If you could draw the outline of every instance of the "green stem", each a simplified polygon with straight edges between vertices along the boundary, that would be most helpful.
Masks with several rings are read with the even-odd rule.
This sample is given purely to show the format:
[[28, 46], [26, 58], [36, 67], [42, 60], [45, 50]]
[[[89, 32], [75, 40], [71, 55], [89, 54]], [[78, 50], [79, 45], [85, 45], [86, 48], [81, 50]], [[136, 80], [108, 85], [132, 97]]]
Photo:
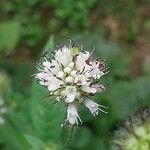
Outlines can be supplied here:
[[76, 128], [73, 124], [70, 128], [68, 135], [67, 141], [66, 144], [66, 148], [64, 149], [69, 149], [73, 141], [74, 136], [76, 131]]

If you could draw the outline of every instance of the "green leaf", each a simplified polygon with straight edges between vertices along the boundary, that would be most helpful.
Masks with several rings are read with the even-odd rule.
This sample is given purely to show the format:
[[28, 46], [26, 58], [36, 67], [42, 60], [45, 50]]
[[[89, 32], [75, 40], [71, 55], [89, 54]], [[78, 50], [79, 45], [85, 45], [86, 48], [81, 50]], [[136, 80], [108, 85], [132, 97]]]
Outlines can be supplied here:
[[[61, 124], [64, 120], [64, 107], [62, 104], [58, 103], [59, 104], [55, 104], [53, 103], [57, 101], [49, 96], [47, 99], [45, 99], [47, 95], [48, 90], [41, 85], [34, 81], [32, 86], [31, 93], [31, 114], [33, 126], [36, 131], [37, 136], [44, 140], [45, 141], [56, 142], [61, 141], [60, 136], [61, 138], [62, 131]], [[53, 37], [51, 36], [45, 48], [51, 48], [53, 45]]]
[[7, 22], [0, 22], [0, 51], [1, 53], [2, 49], [6, 50], [5, 53], [9, 53], [13, 51], [13, 50], [17, 44], [20, 38], [21, 34], [21, 27], [19, 22], [14, 21], [11, 21]]
[[38, 138], [34, 136], [27, 134], [26, 133], [25, 137], [30, 145], [31, 145], [31, 149], [34, 150], [43, 150], [45, 146], [45, 144]]
[[44, 88], [40, 85], [36, 84], [34, 81], [32, 89], [31, 106], [31, 112], [32, 122], [37, 135], [38, 136], [43, 139], [47, 141], [50, 140], [51, 142], [55, 142], [59, 141], [62, 133], [62, 129], [61, 126], [60, 126], [64, 119], [64, 108], [62, 105], [58, 104], [54, 104], [51, 99], [48, 100], [50, 101], [44, 104], [44, 98], [46, 95]]

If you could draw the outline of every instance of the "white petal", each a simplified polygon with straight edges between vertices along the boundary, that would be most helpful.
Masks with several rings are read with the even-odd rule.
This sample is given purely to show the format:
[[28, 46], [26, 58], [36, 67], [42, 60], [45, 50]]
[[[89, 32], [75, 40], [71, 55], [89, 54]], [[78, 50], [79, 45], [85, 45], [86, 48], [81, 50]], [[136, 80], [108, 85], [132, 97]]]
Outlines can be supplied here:
[[63, 81], [57, 79], [57, 78], [54, 77], [52, 78], [48, 81], [48, 90], [51, 91], [57, 90], [59, 87], [60, 89], [60, 87], [63, 83]]
[[53, 83], [49, 85], [48, 88], [49, 91], [53, 91], [57, 89], [58, 88], [57, 85], [56, 85]]
[[81, 86], [81, 90], [85, 92], [90, 93], [89, 84], [89, 83], [86, 84]]
[[107, 89], [103, 86], [105, 85], [100, 84], [96, 84], [91, 86], [96, 89], [96, 92], [100, 92], [99, 93], [106, 90]]
[[88, 93], [96, 93], [97, 91], [97, 89], [96, 88], [91, 86], [90, 84], [92, 83], [89, 82], [87, 83], [86, 84], [81, 86], [81, 90]]
[[56, 51], [55, 55], [55, 59], [61, 64], [66, 67], [72, 62], [72, 58], [73, 58], [69, 49], [65, 46], [63, 48]]
[[90, 54], [90, 53], [86, 51], [85, 53], [80, 52], [78, 56], [77, 55], [76, 64], [77, 70], [80, 70], [81, 71], [86, 64], [86, 60], [89, 58]]
[[35, 77], [36, 78], [41, 80], [41, 79], [45, 78], [45, 74], [42, 72], [38, 73], [37, 73]]
[[75, 83], [78, 85], [83, 85], [87, 83], [87, 79], [85, 75], [81, 74], [82, 75], [78, 75], [76, 74], [74, 82]]
[[92, 93], [96, 93], [97, 92], [96, 88], [91, 88], [90, 91]]
[[100, 71], [99, 67], [99, 63], [101, 63], [96, 61], [94, 62], [93, 62], [91, 67], [90, 76], [96, 78], [94, 79], [98, 79], [105, 74], [103, 73], [105, 72]]
[[54, 72], [54, 73], [58, 73], [60, 71], [60, 67], [57, 61], [56, 60], [52, 60], [51, 67], [54, 66], [56, 67], [52, 68]]
[[52, 64], [48, 61], [44, 61], [43, 64], [44, 67], [48, 67], [48, 69], [51, 65]]
[[99, 107], [98, 109], [99, 105], [93, 101], [89, 99], [86, 99], [84, 102], [85, 105], [90, 111], [93, 115], [97, 115], [99, 111]]
[[39, 84], [46, 86], [48, 85], [48, 82], [46, 82], [40, 81]]
[[57, 61], [56, 60], [52, 60], [51, 63], [44, 68], [44, 71], [48, 73], [57, 75], [59, 71], [60, 72], [61, 71], [61, 67]]

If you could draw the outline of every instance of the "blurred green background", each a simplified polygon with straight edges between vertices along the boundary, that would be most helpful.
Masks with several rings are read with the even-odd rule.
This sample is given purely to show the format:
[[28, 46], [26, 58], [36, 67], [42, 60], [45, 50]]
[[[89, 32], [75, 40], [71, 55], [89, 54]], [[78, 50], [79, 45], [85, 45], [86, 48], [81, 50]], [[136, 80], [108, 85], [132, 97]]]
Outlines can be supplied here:
[[100, 82], [106, 86], [107, 90], [103, 93], [95, 96], [95, 100], [99, 103], [110, 107], [107, 115], [101, 113], [95, 118], [86, 110], [81, 108], [79, 113], [84, 123], [77, 128], [72, 140], [68, 149], [75, 150], [107, 150], [111, 149], [111, 141], [115, 132], [123, 121], [127, 119], [137, 111], [145, 107], [150, 107], [150, 15], [150, 0], [56, 0], [0, 0], [0, 97], [3, 101], [0, 105], [0, 109], [5, 108], [5, 113], [0, 113], [0, 122], [2, 122], [0, 126], [0, 150], [63, 150], [69, 134], [69, 129], [59, 127], [65, 118], [64, 107], [57, 104], [53, 104], [49, 98], [46, 98], [47, 91], [40, 86], [36, 84], [31, 76], [35, 71], [33, 64], [40, 59], [41, 53], [47, 49], [63, 43], [70, 38], [75, 42], [75, 46], [83, 44], [85, 50], [92, 50], [93, 45], [96, 50], [95, 55], [107, 60], [107, 64], [110, 69], [110, 73], [106, 76], [102, 78]]

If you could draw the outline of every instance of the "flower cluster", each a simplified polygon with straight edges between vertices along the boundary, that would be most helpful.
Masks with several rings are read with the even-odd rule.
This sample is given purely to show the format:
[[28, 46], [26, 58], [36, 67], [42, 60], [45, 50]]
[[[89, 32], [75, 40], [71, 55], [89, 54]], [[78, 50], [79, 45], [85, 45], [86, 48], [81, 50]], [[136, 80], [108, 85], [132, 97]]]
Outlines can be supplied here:
[[3, 116], [7, 111], [7, 110], [4, 106], [4, 101], [2, 97], [0, 97], [0, 125], [3, 125], [5, 122], [4, 116]]
[[105, 90], [105, 88], [102, 84], [98, 84], [98, 80], [99, 78], [107, 73], [107, 69], [104, 60], [99, 61], [99, 58], [93, 60], [91, 56], [92, 54], [87, 51], [81, 52], [79, 52], [79, 48], [73, 47], [69, 47], [65, 46], [63, 47], [58, 49], [54, 51], [54, 54], [52, 54], [53, 58], [52, 60], [49, 60], [49, 58], [45, 57], [43, 62], [38, 64], [38, 72], [35, 76], [38, 80], [40, 84], [46, 86], [52, 96], [55, 96], [57, 101], [62, 102], [64, 102], [67, 106], [67, 118], [64, 124], [68, 122], [69, 123], [73, 125], [76, 124], [78, 125], [78, 121], [82, 122], [77, 111], [77, 108], [78, 104], [83, 103], [90, 111], [94, 116], [98, 114], [100, 110], [101, 111], [105, 113], [107, 113], [101, 108], [106, 108], [106, 107], [98, 104], [90, 99], [89, 97], [95, 94], [96, 93], [101, 92]]
[[150, 113], [150, 109], [147, 108], [142, 111], [134, 116], [133, 116], [124, 123], [123, 127], [122, 127], [118, 130], [115, 133], [115, 135], [112, 141], [112, 148], [110, 149], [115, 150], [149, 150], [150, 148]]

